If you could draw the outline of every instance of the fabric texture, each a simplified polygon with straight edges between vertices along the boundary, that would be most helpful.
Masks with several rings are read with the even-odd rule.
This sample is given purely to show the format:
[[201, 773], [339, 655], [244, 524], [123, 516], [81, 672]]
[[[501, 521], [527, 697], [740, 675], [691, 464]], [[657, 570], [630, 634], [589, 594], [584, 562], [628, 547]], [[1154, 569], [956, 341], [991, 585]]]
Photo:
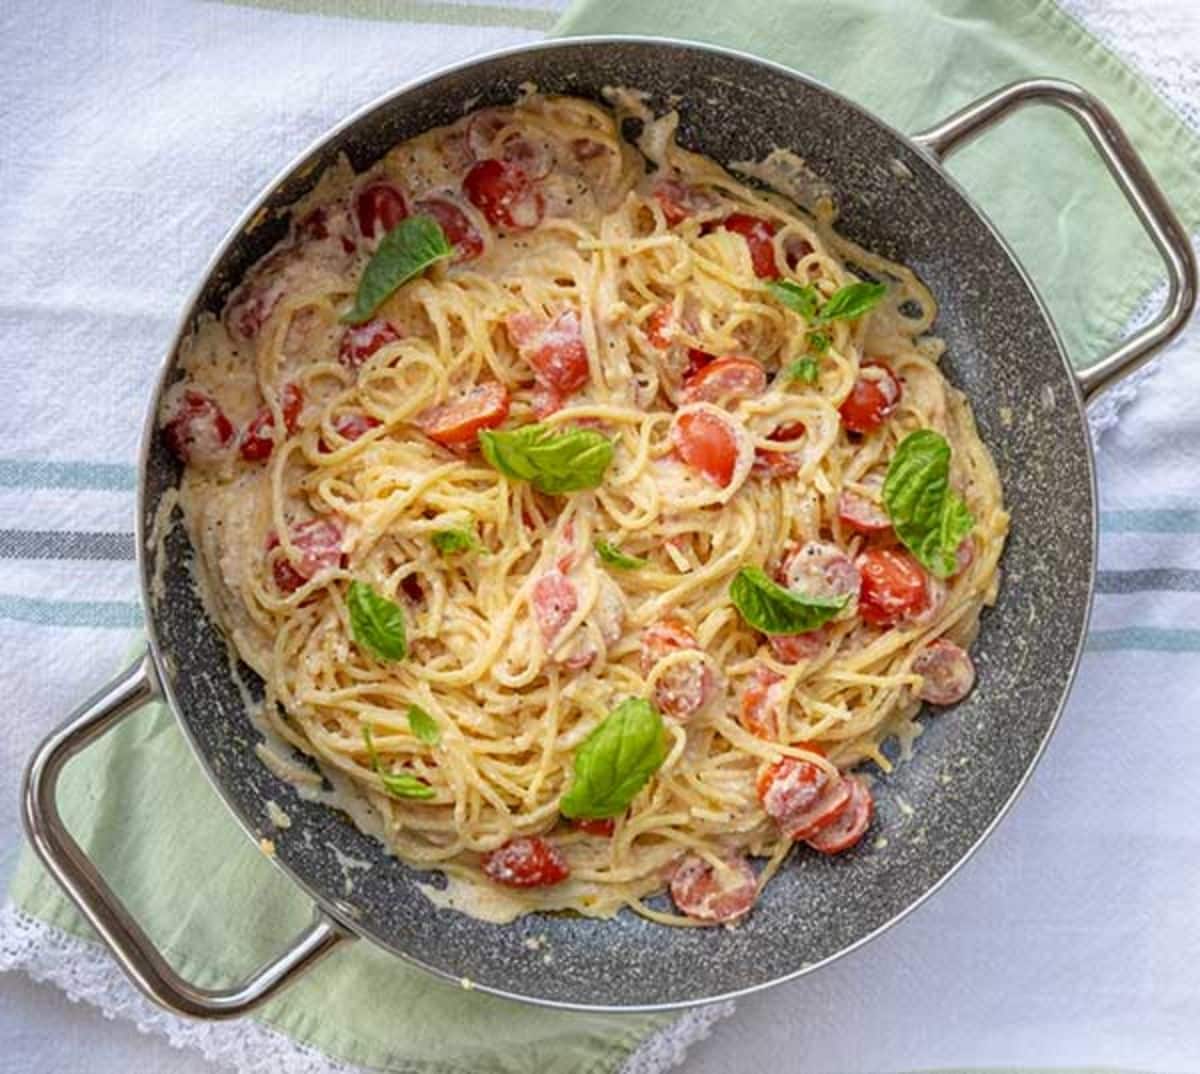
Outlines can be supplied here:
[[[33, 743], [126, 656], [140, 620], [131, 533], [136, 437], [152, 376], [184, 295], [229, 221], [278, 166], [353, 107], [419, 72], [482, 50], [536, 38], [553, 20], [556, 4], [271, 2], [86, 8], [18, 3], [0, 16], [0, 199], [0, 334], [6, 353], [0, 376], [0, 662], [20, 713], [4, 743], [6, 798]], [[1101, 462], [1104, 544], [1090, 651], [1065, 724], [1020, 807], [963, 877], [928, 909], [864, 951], [792, 986], [747, 1001], [726, 1031], [748, 1056], [793, 1021], [811, 1069], [878, 1071], [973, 1063], [1110, 1063], [1182, 1071], [1200, 1048], [1200, 1010], [1191, 981], [1200, 946], [1189, 897], [1200, 872], [1200, 847], [1169, 822], [1186, 813], [1200, 567], [1194, 534], [1200, 530], [1199, 426], [1173, 403], [1200, 400], [1200, 347], [1193, 332], [1163, 359], [1163, 390], [1138, 403], [1141, 424], [1111, 430]], [[425, 1074], [530, 1070], [659, 1072], [730, 1007], [725, 1004], [675, 1019], [578, 1016], [532, 1010], [437, 983], [362, 943], [337, 954], [254, 1020], [204, 1026], [169, 1018], [136, 996], [54, 887], [26, 855], [0, 918], [0, 969], [23, 969], [235, 1070], [338, 1073], [364, 1068]], [[1113, 106], [1192, 228], [1198, 224], [1195, 133], [1150, 88], [1051, 3], [933, 2], [627, 3], [584, 0], [559, 25], [562, 32], [663, 32], [746, 48], [804, 69], [912, 131], [1010, 78], [1049, 73], [1081, 80]], [[305, 901], [248, 843], [220, 805], [168, 717], [153, 709], [129, 720], [69, 768], [66, 799], [72, 827], [177, 966], [205, 984], [232, 979], [279, 948], [307, 917]], [[1110, 343], [1151, 303], [1158, 265], [1091, 153], [1061, 117], [1026, 114], [963, 154], [952, 167], [1016, 247], [1048, 299], [1078, 361]], [[1158, 792], [1114, 816], [1113, 781], [1130, 771], [1158, 772]], [[1140, 58], [1161, 94], [1178, 94], [1180, 65], [1164, 85], [1160, 45]], [[16, 816], [3, 815], [0, 875], [17, 867]], [[1071, 944], [1089, 961], [1087, 990], [1065, 974]], [[1154, 710], [1154, 735], [1129, 736], [1129, 711]], [[927, 1005], [955, 1017], [914, 1034]], [[1125, 33], [1096, 17], [1106, 44], [1119, 48]], [[1071, 13], [1091, 23], [1093, 2], [1070, 0]], [[955, 981], [971, 978], [980, 1001], [967, 1003]]]

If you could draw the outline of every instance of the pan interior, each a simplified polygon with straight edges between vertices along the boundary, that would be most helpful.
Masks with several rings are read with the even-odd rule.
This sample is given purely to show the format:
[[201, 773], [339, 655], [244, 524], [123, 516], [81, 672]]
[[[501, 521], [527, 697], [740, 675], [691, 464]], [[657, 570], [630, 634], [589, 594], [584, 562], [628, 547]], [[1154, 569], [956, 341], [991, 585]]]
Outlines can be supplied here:
[[[217, 311], [245, 270], [287, 232], [282, 210], [303, 193], [340, 151], [362, 168], [398, 142], [480, 106], [512, 102], [521, 84], [598, 99], [606, 85], [646, 90], [655, 109], [679, 108], [681, 143], [723, 162], [761, 158], [775, 146], [796, 151], [836, 191], [842, 232], [869, 248], [915, 268], [942, 304], [935, 330], [948, 342], [945, 370], [972, 401], [982, 436], [997, 460], [1012, 518], [1000, 600], [984, 617], [976, 649], [979, 685], [964, 703], [939, 715], [927, 715], [914, 758], [876, 784], [877, 820], [861, 847], [836, 859], [807, 853], [791, 858], [747, 920], [733, 929], [667, 929], [626, 912], [607, 922], [539, 914], [502, 927], [433, 907], [413, 884], [431, 878], [401, 864], [337, 813], [302, 799], [261, 764], [252, 748], [256, 737], [229, 671], [224, 643], [204, 615], [191, 585], [189, 541], [179, 526], [142, 557], [146, 580], [164, 553], [163, 587], [149, 612], [165, 678], [179, 716], [209, 772], [248, 830], [274, 840], [278, 860], [305, 888], [378, 944], [477, 986], [543, 1002], [628, 1008], [696, 1002], [768, 983], [840, 953], [909, 909], [969, 853], [1019, 788], [1052, 726], [1069, 683], [1086, 620], [1093, 558], [1093, 495], [1086, 422], [1054, 332], [1021, 271], [970, 203], [911, 145], [853, 106], [793, 74], [740, 56], [680, 44], [631, 40], [568, 41], [496, 56], [439, 76], [378, 105], [335, 134], [268, 196], [258, 224], [231, 241], [182, 325], [184, 333], [203, 310]], [[147, 534], [160, 499], [179, 480], [179, 468], [154, 437], [144, 478], [143, 523]], [[267, 800], [281, 804], [294, 822], [278, 831], [267, 817]], [[345, 874], [347, 859], [371, 865]]]

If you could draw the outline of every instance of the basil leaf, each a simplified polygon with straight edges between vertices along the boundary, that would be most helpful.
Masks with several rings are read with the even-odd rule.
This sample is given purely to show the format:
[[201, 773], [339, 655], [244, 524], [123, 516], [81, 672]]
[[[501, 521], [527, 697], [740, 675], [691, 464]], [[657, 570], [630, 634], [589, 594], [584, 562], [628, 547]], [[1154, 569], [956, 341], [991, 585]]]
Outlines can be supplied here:
[[740, 570], [731, 584], [730, 595], [732, 602], [747, 623], [764, 634], [773, 635], [792, 635], [815, 630], [836, 616], [848, 603], [849, 595], [832, 598], [810, 597], [799, 594], [774, 583], [760, 567], [747, 567]]
[[819, 363], [813, 358], [807, 357], [791, 363], [787, 368], [786, 375], [790, 382], [800, 381], [811, 385], [817, 383], [819, 376]]
[[477, 548], [479, 543], [474, 533], [470, 530], [463, 528], [438, 531], [432, 535], [432, 542], [436, 550], [443, 555], [452, 555], [467, 552]]
[[598, 487], [613, 457], [613, 443], [593, 430], [579, 429], [556, 432], [541, 424], [533, 424], [510, 430], [486, 430], [479, 433], [480, 447], [485, 458], [493, 467], [510, 478], [531, 482], [538, 490], [548, 494], [556, 494]]
[[417, 215], [405, 219], [383, 237], [360, 278], [353, 308], [341, 317], [342, 322], [354, 325], [365, 323], [386, 299], [405, 282], [438, 261], [450, 257], [453, 249], [440, 225], [431, 216]]
[[574, 781], [560, 803], [560, 812], [569, 818], [603, 818], [621, 814], [668, 756], [663, 721], [657, 709], [644, 699], [630, 698], [621, 703], [591, 732], [578, 749], [574, 761]]
[[402, 660], [407, 654], [405, 621], [402, 609], [394, 602], [376, 593], [369, 584], [355, 580], [350, 585], [347, 596], [347, 602], [353, 638], [358, 645], [368, 650], [382, 660]]
[[812, 284], [801, 286], [789, 280], [769, 280], [765, 286], [769, 293], [779, 302], [811, 322], [816, 315], [820, 295]]
[[435, 796], [434, 789], [418, 778], [408, 773], [390, 773], [382, 770], [379, 758], [374, 746], [371, 726], [364, 723], [362, 731], [364, 740], [373, 771], [378, 774], [386, 791], [393, 796], [403, 798], [429, 799]]
[[933, 430], [921, 429], [909, 434], [900, 443], [889, 465], [882, 493], [883, 503], [897, 536], [922, 564], [939, 577], [949, 577], [956, 569], [955, 552], [975, 523], [965, 503], [949, 486], [951, 448], [945, 438]]
[[615, 546], [602, 538], [597, 538], [595, 542], [596, 551], [601, 561], [610, 566], [626, 570], [638, 569], [647, 565], [649, 561], [644, 558], [632, 556], [622, 552]]
[[807, 338], [808, 346], [817, 354], [822, 355], [827, 352], [831, 344], [832, 340], [826, 333], [817, 331], [809, 334]]
[[818, 323], [827, 323], [832, 321], [853, 319], [861, 316], [878, 304], [886, 293], [887, 287], [885, 283], [863, 282], [856, 282], [843, 287], [834, 293], [823, 305], [816, 319]]
[[407, 717], [410, 729], [416, 738], [427, 745], [437, 745], [440, 740], [440, 729], [435, 719], [428, 712], [413, 703], [407, 710]]

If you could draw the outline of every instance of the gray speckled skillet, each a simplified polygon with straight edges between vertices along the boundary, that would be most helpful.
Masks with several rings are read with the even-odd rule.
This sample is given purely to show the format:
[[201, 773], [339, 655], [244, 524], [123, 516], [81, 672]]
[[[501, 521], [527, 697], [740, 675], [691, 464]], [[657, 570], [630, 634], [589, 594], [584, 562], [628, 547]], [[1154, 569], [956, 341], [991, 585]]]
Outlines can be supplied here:
[[[977, 648], [979, 686], [958, 708], [928, 720], [915, 758], [880, 783], [874, 838], [838, 858], [795, 854], [742, 925], [731, 929], [670, 930], [625, 912], [609, 922], [540, 914], [500, 927], [432, 907], [413, 885], [418, 876], [332, 811], [302, 800], [259, 762], [249, 744], [255, 739], [227, 666], [224, 645], [193, 594], [188, 577], [189, 541], [178, 525], [159, 552], [146, 542], [155, 508], [181, 474], [153, 431], [160, 394], [175, 379], [174, 353], [167, 356], [143, 437], [138, 529], [149, 644], [145, 657], [74, 714], [38, 751], [27, 774], [24, 818], [35, 849], [141, 989], [165, 1007], [198, 1017], [237, 1016], [276, 991], [338, 944], [360, 936], [436, 973], [500, 994], [549, 1005], [629, 1010], [685, 1006], [756, 989], [812, 970], [879, 933], [926, 898], [969, 856], [1014, 801], [1054, 726], [1074, 673], [1090, 609], [1096, 537], [1094, 477], [1083, 399], [1132, 367], [1178, 332], [1193, 306], [1196, 272], [1186, 235], [1106, 108], [1076, 86], [1042, 80], [1007, 86], [922, 134], [907, 139], [852, 103], [795, 72], [742, 54], [663, 39], [569, 39], [495, 53], [446, 70], [373, 102], [322, 139], [263, 192], [221, 244], [178, 325], [176, 347], [202, 311], [217, 310], [247, 268], [287, 232], [286, 209], [341, 151], [363, 168], [396, 143], [481, 105], [510, 102], [526, 80], [546, 91], [598, 98], [606, 85], [648, 90], [655, 108], [679, 107], [682, 143], [722, 161], [757, 159], [778, 145], [797, 151], [836, 190], [845, 234], [914, 268], [942, 302], [936, 330], [948, 343], [945, 369], [972, 400], [981, 432], [998, 463], [1013, 521], [999, 603], [984, 616]], [[315, 901], [315, 922], [283, 956], [229, 990], [198, 989], [174, 974], [65, 830], [55, 804], [56, 780], [65, 761], [131, 711], [156, 698], [169, 703], [218, 792], [251, 836], [274, 839], [277, 863]], [[1078, 376], [1071, 371], [1052, 323], [1026, 275], [994, 230], [938, 163], [945, 154], [1014, 108], [1040, 101], [1066, 110], [1081, 123], [1165, 259], [1171, 291], [1161, 316]], [[371, 864], [347, 895], [334, 849]], [[283, 832], [269, 824], [264, 802], [282, 802], [294, 823]], [[162, 568], [165, 594], [152, 600], [149, 579]], [[552, 961], [525, 943], [544, 936]]]

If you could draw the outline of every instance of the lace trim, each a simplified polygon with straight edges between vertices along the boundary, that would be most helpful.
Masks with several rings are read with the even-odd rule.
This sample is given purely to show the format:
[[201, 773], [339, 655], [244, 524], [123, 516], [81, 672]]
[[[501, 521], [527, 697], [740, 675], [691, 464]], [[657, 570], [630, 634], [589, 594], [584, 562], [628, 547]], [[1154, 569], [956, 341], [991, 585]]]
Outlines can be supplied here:
[[[158, 1008], [138, 992], [103, 947], [68, 934], [25, 913], [10, 902], [0, 908], [0, 971], [23, 971], [36, 981], [56, 985], [72, 1002], [85, 1002], [97, 1008], [107, 1019], [131, 1021], [140, 1032], [164, 1037], [176, 1049], [196, 1051], [213, 1063], [242, 1074], [275, 1074], [284, 1069], [290, 1074], [362, 1074], [361, 1068], [333, 1060], [320, 1052], [250, 1018], [221, 1023], [187, 1020]], [[717, 1021], [734, 1013], [732, 1001], [689, 1011], [647, 1038], [628, 1058], [619, 1074], [660, 1074], [682, 1063], [690, 1045], [708, 1036]], [[421, 1074], [414, 1067], [405, 1074]]]

